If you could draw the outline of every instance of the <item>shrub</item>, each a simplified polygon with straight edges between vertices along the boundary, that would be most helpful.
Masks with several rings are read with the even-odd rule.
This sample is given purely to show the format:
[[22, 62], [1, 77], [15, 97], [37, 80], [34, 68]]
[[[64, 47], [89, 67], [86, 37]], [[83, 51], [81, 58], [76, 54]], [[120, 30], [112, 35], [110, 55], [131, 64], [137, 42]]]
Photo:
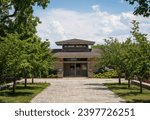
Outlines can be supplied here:
[[112, 70], [110, 71], [109, 71], [102, 73], [94, 74], [94, 78], [117, 78], [118, 76], [116, 71]]
[[49, 75], [53, 74], [56, 75], [58, 71], [54, 69], [49, 69], [48, 74], [49, 72]]
[[54, 74], [51, 74], [46, 77], [48, 78], [58, 78], [58, 76]]

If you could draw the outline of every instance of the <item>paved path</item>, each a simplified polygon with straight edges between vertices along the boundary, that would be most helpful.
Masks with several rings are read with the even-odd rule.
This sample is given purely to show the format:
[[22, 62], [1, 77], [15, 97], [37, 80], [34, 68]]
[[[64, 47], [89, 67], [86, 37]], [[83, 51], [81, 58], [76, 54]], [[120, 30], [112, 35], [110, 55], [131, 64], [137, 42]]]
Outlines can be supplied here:
[[123, 100], [117, 96], [112, 92], [106, 88], [103, 84], [104, 83], [113, 82], [117, 82], [117, 80], [115, 79], [99, 79], [81, 78], [65, 78], [61, 79], [38, 79], [34, 81], [41, 82], [47, 82], [51, 83], [51, 85], [39, 94], [34, 98], [33, 98], [31, 102], [34, 103], [88, 103], [97, 103], [106, 102], [104, 103], [111, 102], [121, 102], [125, 101]]

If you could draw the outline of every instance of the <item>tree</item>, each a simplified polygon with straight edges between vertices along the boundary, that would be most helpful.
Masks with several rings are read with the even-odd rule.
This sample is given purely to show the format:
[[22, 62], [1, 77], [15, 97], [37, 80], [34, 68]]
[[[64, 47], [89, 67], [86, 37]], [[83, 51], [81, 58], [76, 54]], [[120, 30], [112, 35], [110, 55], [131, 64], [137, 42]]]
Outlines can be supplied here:
[[[26, 38], [36, 32], [36, 25], [40, 22], [38, 17], [34, 16], [33, 13], [33, 6], [40, 6], [44, 9], [45, 9], [50, 1], [51, 0], [0, 0], [0, 31], [1, 35], [5, 35], [5, 31], [7, 34], [8, 32], [12, 33], [16, 32], [20, 34], [26, 34]], [[26, 33], [27, 31], [28, 35]]]
[[23, 56], [23, 54], [24, 56], [22, 47], [24, 46], [24, 41], [17, 40], [19, 39], [19, 35], [17, 34], [7, 34], [7, 36], [5, 37], [1, 37], [0, 47], [2, 48], [0, 52], [0, 65], [1, 69], [0, 73], [0, 77], [4, 78], [7, 77], [11, 77], [15, 78], [13, 80], [13, 94], [15, 91], [16, 81], [16, 77], [19, 77], [21, 72], [20, 70], [20, 66], [24, 58]]
[[27, 42], [32, 43], [29, 47], [31, 49], [28, 49], [29, 59], [29, 63], [30, 63], [32, 67], [31, 71], [32, 77], [32, 84], [34, 81], [34, 76], [39, 76], [41, 73], [41, 71], [47, 73], [48, 73], [48, 71], [52, 65], [53, 61], [53, 58], [49, 47], [50, 45], [50, 44], [48, 40], [41, 42], [41, 39], [37, 36], [35, 36], [35, 37]]
[[128, 87], [130, 87], [130, 82], [133, 77], [136, 76], [140, 82], [140, 91], [142, 94], [142, 82], [143, 80], [147, 80], [150, 74], [150, 43], [147, 39], [147, 35], [139, 32], [139, 23], [134, 20], [132, 22], [133, 26], [131, 31], [132, 35], [132, 37], [127, 39], [126, 41], [121, 43], [116, 39], [112, 38], [108, 39], [105, 40], [106, 44], [101, 46], [102, 52], [100, 63], [105, 66], [111, 67], [117, 71], [119, 78], [119, 84], [121, 84], [121, 82], [120, 77], [122, 73], [125, 73], [126, 77], [126, 78], [128, 81]]
[[101, 47], [102, 50], [102, 54], [100, 60], [101, 58], [100, 62], [101, 60], [100, 65], [101, 65], [113, 68], [115, 70], [116, 70], [117, 73], [119, 78], [119, 84], [121, 84], [121, 80], [122, 74], [124, 71], [124, 64], [123, 62], [124, 58], [122, 52], [123, 52], [122, 50], [122, 46], [117, 39], [111, 38], [109, 39], [105, 39], [105, 43], [107, 44]]
[[[49, 48], [49, 41], [46, 41], [42, 42], [40, 38], [36, 36], [35, 37], [34, 39], [23, 40], [23, 41], [19, 39], [19, 35], [17, 34], [7, 34], [7, 36], [3, 37], [0, 38], [1, 41], [0, 44], [1, 49], [0, 54], [0, 68], [1, 66], [0, 73], [0, 77], [4, 77], [2, 78], [9, 77], [19, 77], [23, 76], [25, 79], [25, 88], [27, 85], [27, 77], [29, 77], [31, 73], [32, 75], [35, 74], [37, 75], [35, 76], [39, 76], [41, 72], [46, 71], [48, 74], [48, 69], [52, 66], [52, 62], [53, 60], [52, 55]], [[14, 79], [13, 92], [15, 92], [16, 79]]]
[[[45, 9], [50, 1], [51, 0], [20, 0], [22, 1], [16, 0], [0, 0], [0, 46], [2, 49], [0, 52], [0, 69], [0, 76], [23, 76], [25, 79], [25, 88], [27, 85], [27, 77], [29, 77], [31, 73], [32, 74], [39, 74], [39, 71], [46, 70], [51, 66], [52, 59], [51, 58], [51, 54], [49, 49], [49, 45], [51, 45], [46, 41], [42, 42], [42, 41], [36, 34], [36, 27], [39, 22], [40, 24], [40, 22], [39, 18], [33, 15], [33, 7], [36, 6], [40, 6], [44, 9]], [[14, 83], [14, 89], [15, 87], [15, 81]]]
[[128, 80], [128, 86], [130, 89], [131, 80], [133, 79], [134, 75], [134, 70], [136, 66], [135, 61], [136, 56], [137, 58], [137, 46], [136, 44], [132, 42], [131, 38], [127, 38], [127, 39], [126, 41], [122, 43], [123, 54], [124, 58], [123, 63], [124, 61], [124, 67], [125, 79]]
[[136, 4], [135, 10], [134, 10], [133, 14], [136, 15], [141, 15], [145, 17], [149, 17], [150, 15], [150, 0], [124, 0], [130, 2], [128, 3], [132, 5], [135, 4]]
[[138, 22], [134, 20], [132, 22], [133, 25], [131, 33], [132, 33], [134, 41], [136, 42], [136, 46], [137, 46], [136, 52], [134, 56], [135, 56], [134, 63], [136, 67], [135, 66], [134, 73], [137, 77], [140, 82], [140, 91], [142, 94], [142, 82], [143, 80], [147, 80], [150, 74], [150, 43], [147, 39], [147, 35], [145, 34], [140, 33], [139, 30], [139, 22]]
[[48, 74], [48, 70], [52, 65], [52, 61], [53, 61], [51, 52], [50, 51], [50, 47], [49, 49], [50, 44], [48, 40], [42, 42], [40, 38], [39, 37], [35, 35], [34, 37], [27, 40], [24, 40], [25, 44], [24, 42], [24, 58], [25, 58], [21, 65], [22, 75], [24, 76], [25, 80], [25, 88], [27, 85], [27, 77], [31, 76], [32, 78], [32, 84], [34, 81], [34, 76], [40, 76], [41, 72], [46, 71]]

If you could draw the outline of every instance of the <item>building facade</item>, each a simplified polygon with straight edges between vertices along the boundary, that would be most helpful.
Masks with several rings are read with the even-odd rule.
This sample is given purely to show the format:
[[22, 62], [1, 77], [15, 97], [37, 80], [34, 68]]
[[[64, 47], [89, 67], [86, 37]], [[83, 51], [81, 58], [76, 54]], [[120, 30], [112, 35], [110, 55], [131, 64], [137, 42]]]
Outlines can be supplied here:
[[91, 41], [76, 39], [72, 39], [68, 40], [60, 41], [56, 42], [56, 45], [61, 46], [62, 46], [62, 49], [53, 49], [54, 56], [56, 60], [54, 61], [56, 61], [54, 65], [54, 66], [57, 71], [58, 78], [59, 77], [92, 77], [94, 72], [97, 69], [96, 64], [96, 58], [97, 58], [99, 54], [93, 49], [90, 48], [90, 46], [95, 44], [95, 42]]

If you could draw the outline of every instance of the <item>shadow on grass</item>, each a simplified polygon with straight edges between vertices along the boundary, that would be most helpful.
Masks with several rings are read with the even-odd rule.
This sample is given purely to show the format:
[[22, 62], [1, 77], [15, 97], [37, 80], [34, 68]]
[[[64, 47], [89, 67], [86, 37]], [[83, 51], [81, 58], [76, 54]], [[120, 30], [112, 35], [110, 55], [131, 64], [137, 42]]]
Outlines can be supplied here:
[[83, 85], [89, 86], [91, 86], [85, 89], [98, 90], [107, 90], [109, 89], [103, 86], [105, 85], [98, 83], [88, 83], [90, 84], [85, 84]]
[[35, 93], [31, 91], [33, 91], [38, 89], [42, 87], [38, 86], [32, 85], [29, 85], [25, 88], [23, 84], [20, 84], [20, 85], [16, 87], [16, 92], [14, 93], [13, 94], [12, 89], [6, 90], [4, 90], [0, 91], [0, 96], [7, 97], [12, 97], [23, 96], [27, 96]]
[[47, 84], [28, 84], [26, 88], [25, 89], [24, 84], [18, 84], [16, 87], [16, 92], [14, 93], [13, 94], [12, 89], [9, 89], [0, 91], [0, 103], [14, 103], [18, 102], [19, 103], [23, 103], [21, 102], [25, 103], [27, 102], [27, 103], [31, 101], [31, 99], [45, 88], [49, 85]]
[[[23, 96], [27, 96], [33, 94], [33, 92], [20, 92], [18, 91], [14, 93], [11, 91], [6, 91], [2, 93], [1, 92], [0, 96], [11, 97]], [[0, 102], [1, 102], [1, 101], [0, 100]]]
[[33, 90], [41, 88], [41, 86], [29, 85], [28, 84], [26, 88], [23, 86], [17, 86], [16, 89], [19, 90]]
[[[138, 103], [150, 103], [150, 100], [145, 100], [133, 99], [132, 102], [133, 104], [133, 102]], [[127, 103], [131, 103], [131, 101], [127, 101]]]
[[112, 90], [119, 89], [128, 89], [128, 86], [126, 84], [122, 84], [120, 85], [116, 83], [114, 84], [109, 84], [108, 83], [104, 84], [106, 86], [110, 89], [114, 89]]
[[117, 89], [124, 90], [128, 90], [126, 91], [131, 90], [140, 90], [138, 88], [131, 85], [130, 89], [126, 83], [122, 83], [121, 85], [117, 83], [113, 83], [111, 84], [107, 83], [103, 84], [109, 88], [109, 89], [114, 90], [119, 90]]
[[98, 83], [88, 83], [90, 84], [85, 84], [83, 85], [92, 86], [102, 86], [102, 84]]
[[131, 92], [123, 93], [118, 93], [116, 94], [123, 97], [124, 96], [135, 96], [140, 94], [140, 92], [136, 91], [129, 91]]
[[127, 83], [124, 83], [121, 85], [115, 83], [109, 84], [110, 83], [106, 84], [105, 84], [108, 88], [109, 89], [111, 90], [116, 94], [126, 100], [127, 103], [150, 103], [150, 91], [146, 89], [143, 89], [143, 93], [140, 93], [140, 90], [138, 86], [132, 85], [131, 86], [129, 89]]
[[12, 97], [21, 96], [27, 96], [33, 94], [35, 94], [33, 93], [37, 90], [43, 89], [42, 85], [36, 84], [28, 84], [26, 88], [25, 89], [24, 84], [18, 84], [20, 85], [16, 86], [16, 92], [14, 93], [13, 94], [12, 89], [6, 90], [4, 90], [0, 91], [0, 96]]
[[108, 88], [98, 87], [90, 87], [85, 89], [97, 90], [108, 90]]
[[4, 103], [6, 102], [1, 99], [0, 100], [0, 103]]

